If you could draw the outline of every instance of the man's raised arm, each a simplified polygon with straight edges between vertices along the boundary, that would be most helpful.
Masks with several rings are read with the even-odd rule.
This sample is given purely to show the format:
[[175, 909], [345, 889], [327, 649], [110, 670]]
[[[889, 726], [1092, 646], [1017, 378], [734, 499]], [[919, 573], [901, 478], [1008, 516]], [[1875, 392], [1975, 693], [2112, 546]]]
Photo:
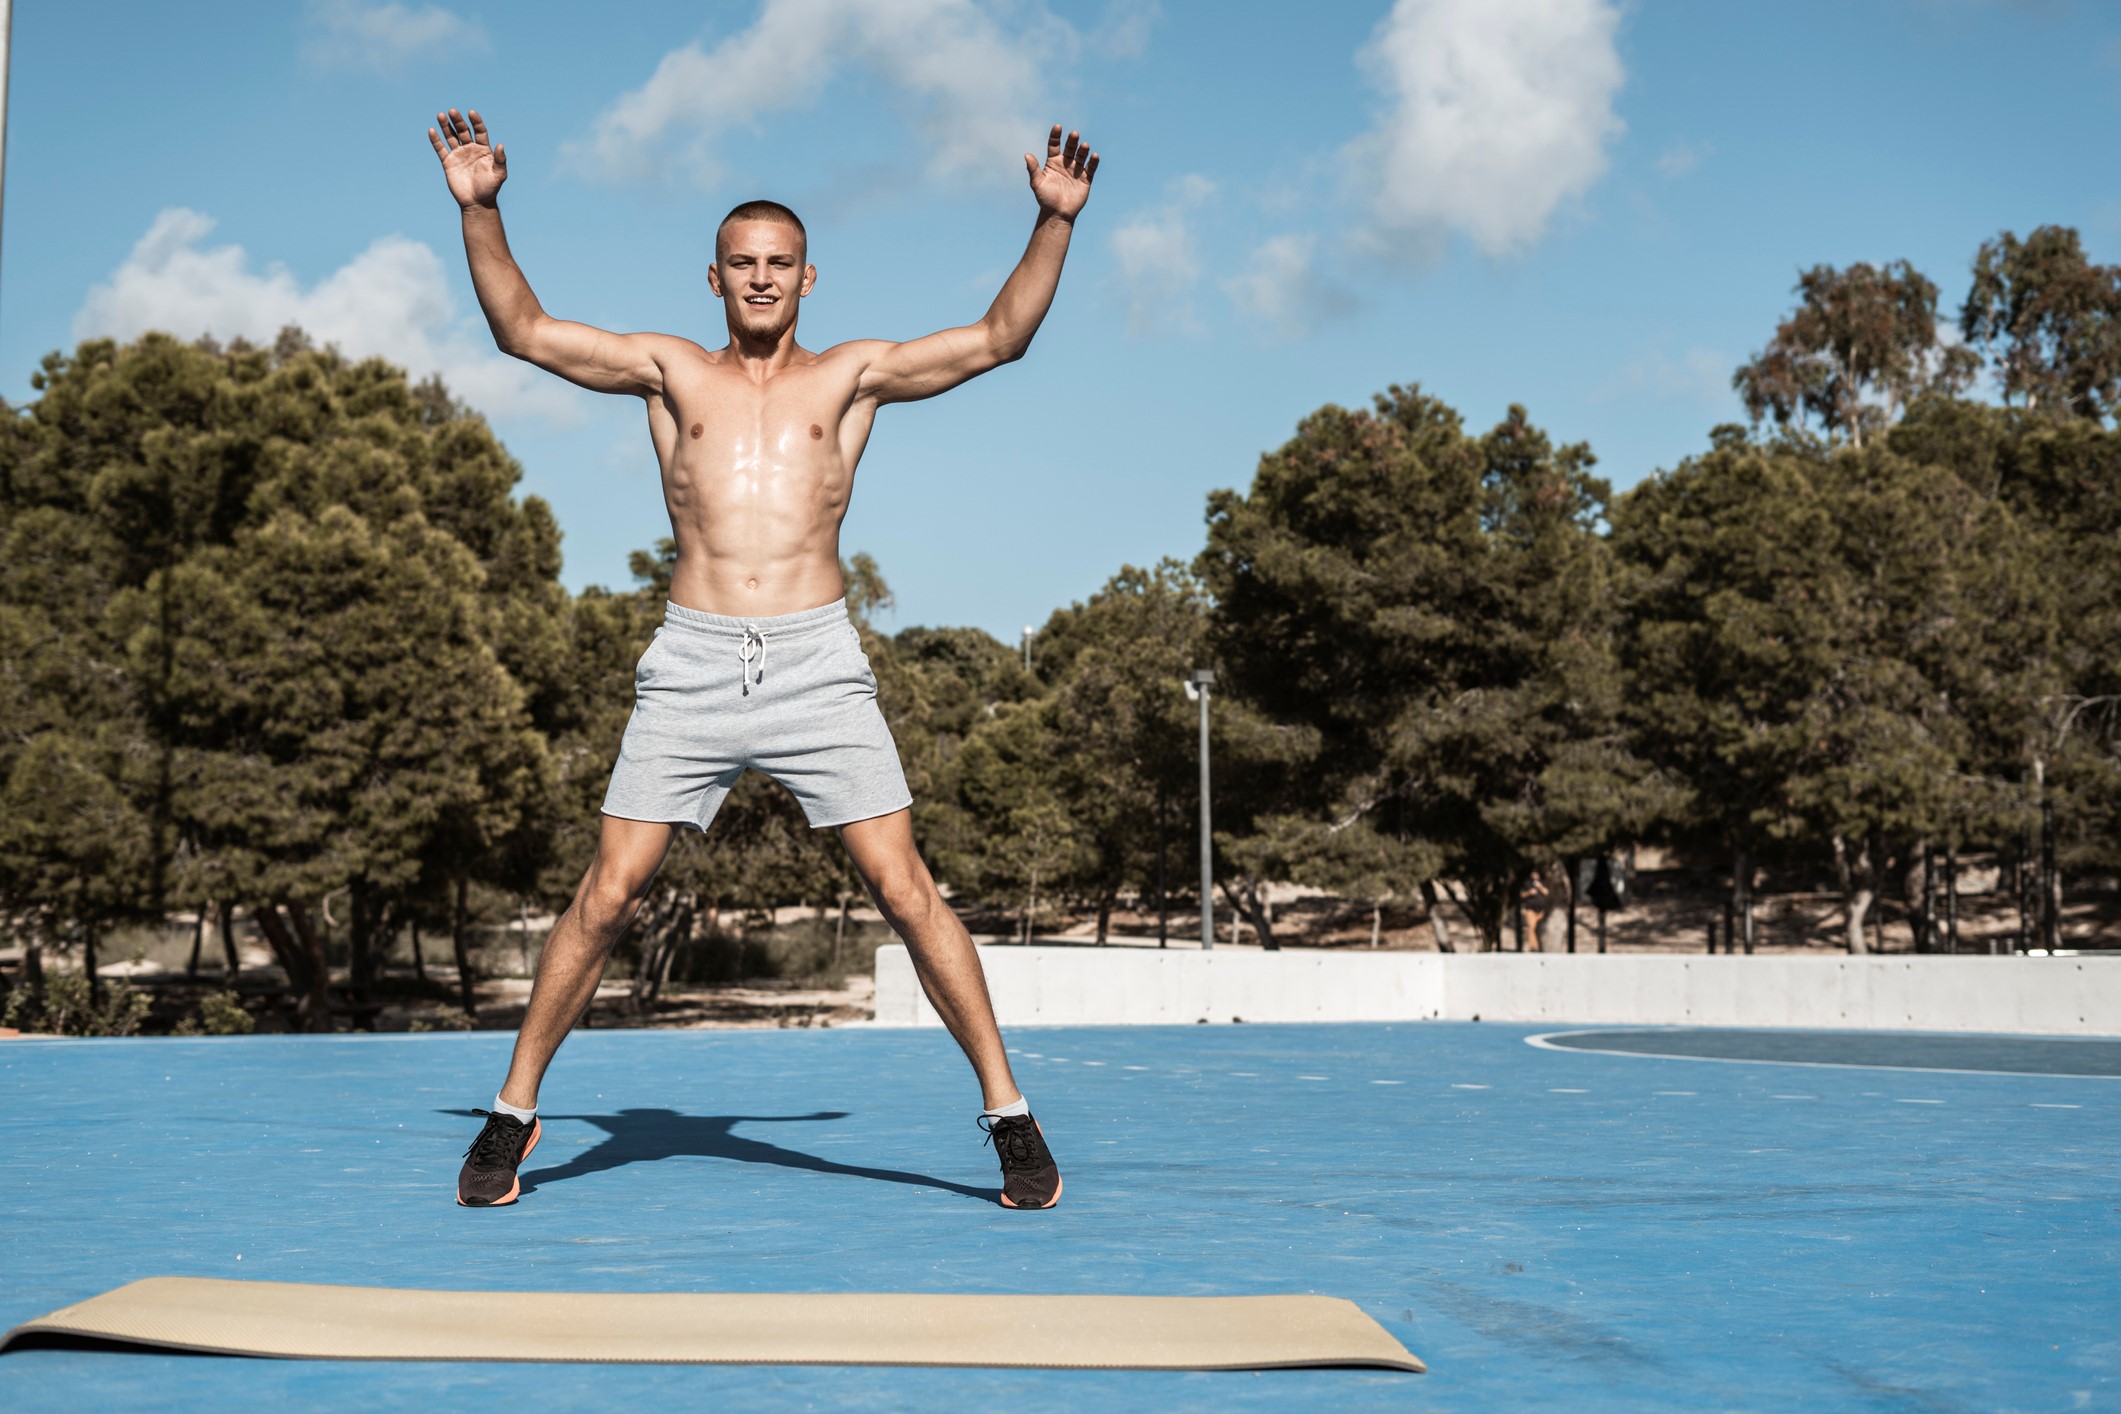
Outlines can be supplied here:
[[500, 350], [594, 391], [650, 396], [661, 391], [662, 375], [652, 345], [659, 336], [619, 334], [547, 316], [510, 252], [498, 208], [498, 193], [507, 176], [505, 147], [490, 143], [486, 126], [475, 109], [464, 115], [453, 109], [437, 116], [438, 127], [428, 133], [452, 194], [461, 206], [464, 243], [476, 294]]
[[1051, 130], [1045, 164], [1025, 154], [1031, 188], [1039, 203], [1038, 218], [1028, 247], [985, 316], [977, 323], [887, 347], [865, 370], [859, 392], [882, 402], [912, 401], [935, 396], [997, 366], [1022, 357], [1050, 307], [1062, 271], [1075, 217], [1085, 204], [1099, 159], [1076, 132], [1064, 136], [1058, 123]]

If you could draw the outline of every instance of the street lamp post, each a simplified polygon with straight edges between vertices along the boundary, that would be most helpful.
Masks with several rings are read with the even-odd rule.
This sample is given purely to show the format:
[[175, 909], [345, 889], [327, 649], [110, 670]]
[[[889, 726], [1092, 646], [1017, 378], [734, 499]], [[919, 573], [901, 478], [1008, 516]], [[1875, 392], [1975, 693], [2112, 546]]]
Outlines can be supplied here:
[[1209, 708], [1210, 688], [1215, 679], [1214, 670], [1200, 669], [1193, 672], [1185, 684], [1188, 698], [1199, 702], [1200, 840], [1200, 884], [1201, 938], [1203, 950], [1212, 950], [1214, 945], [1211, 792], [1209, 735], [1210, 731]]

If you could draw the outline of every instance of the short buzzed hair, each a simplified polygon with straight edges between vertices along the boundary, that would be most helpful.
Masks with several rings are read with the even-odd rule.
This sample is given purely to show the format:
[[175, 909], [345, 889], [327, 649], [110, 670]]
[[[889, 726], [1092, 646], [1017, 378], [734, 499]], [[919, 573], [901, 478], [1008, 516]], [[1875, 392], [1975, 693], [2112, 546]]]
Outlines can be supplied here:
[[719, 251], [721, 231], [733, 222], [761, 220], [779, 222], [793, 226], [803, 239], [805, 252], [807, 256], [807, 231], [802, 221], [792, 209], [780, 203], [765, 199], [753, 199], [741, 203], [729, 211], [717, 228], [717, 255]]

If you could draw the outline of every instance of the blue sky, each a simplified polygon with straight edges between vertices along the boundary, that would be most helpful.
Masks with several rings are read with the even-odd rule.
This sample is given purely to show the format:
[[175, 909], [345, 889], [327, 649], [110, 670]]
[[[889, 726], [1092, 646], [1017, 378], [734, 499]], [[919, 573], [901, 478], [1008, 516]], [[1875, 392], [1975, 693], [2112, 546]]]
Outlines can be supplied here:
[[1484, 429], [1518, 401], [1559, 440], [1588, 440], [1620, 487], [1699, 449], [1711, 424], [1740, 417], [1728, 372], [1773, 331], [1801, 265], [1910, 258], [1957, 308], [1976, 246], [2002, 229], [2077, 225], [2096, 259], [2121, 260], [2121, 6], [1900, 0], [1696, 4], [1670, 0], [1349, 0], [1303, 5], [1194, 0], [757, 0], [617, 7], [524, 3], [444, 10], [413, 3], [23, 4], [16, 6], [0, 289], [0, 394], [20, 401], [39, 357], [93, 332], [263, 333], [285, 316], [447, 379], [487, 413], [565, 529], [568, 582], [626, 584], [625, 554], [667, 532], [639, 403], [588, 395], [494, 355], [470, 295], [451, 205], [423, 132], [438, 105], [479, 106], [511, 152], [504, 207], [517, 256], [550, 311], [610, 327], [662, 329], [720, 343], [720, 312], [703, 283], [715, 220], [736, 199], [770, 194], [805, 213], [822, 279], [801, 316], [805, 343], [915, 335], [977, 318], [1021, 250], [1033, 214], [1018, 158], [1052, 118], [1083, 128], [1106, 157], [1053, 313], [1028, 359], [932, 403], [886, 410], [862, 469], [843, 547], [873, 553], [900, 597], [895, 623], [973, 623], [1003, 636], [1096, 589], [1119, 566], [1198, 550], [1206, 492], [1248, 483], [1255, 461], [1321, 403], [1361, 404], [1391, 382], [1420, 382]]

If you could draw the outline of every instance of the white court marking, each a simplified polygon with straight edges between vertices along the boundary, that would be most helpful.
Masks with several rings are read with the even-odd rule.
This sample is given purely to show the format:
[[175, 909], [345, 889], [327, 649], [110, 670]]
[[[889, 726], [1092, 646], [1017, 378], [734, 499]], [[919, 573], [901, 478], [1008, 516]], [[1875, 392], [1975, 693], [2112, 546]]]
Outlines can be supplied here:
[[1451, 1088], [1470, 1090], [1485, 1090], [1491, 1088], [1489, 1085], [1483, 1084], [1459, 1083], [1453, 1083]]
[[2076, 1104], [2054, 1103], [2047, 1103], [2033, 1102], [2030, 1107], [2037, 1108], [2060, 1109], [2079, 1109], [2083, 1106]]
[[[1864, 1069], [1915, 1073], [1993, 1075], [2105, 1081], [2121, 1080], [2121, 1076], [2107, 1076], [2060, 1072], [2034, 1072], [1927, 1066], [1899, 1066], [1852, 1062], [1835, 1062], [1695, 1055], [1557, 1045], [1552, 1043], [1560, 1038], [1589, 1035], [1621, 1034], [1640, 1035], [1668, 1029], [1698, 1030], [1726, 1028], [1644, 1028], [1598, 1027], [1526, 1036], [1525, 1043], [1549, 1051], [1721, 1063], [1802, 1066], [1815, 1068]], [[2041, 1036], [2041, 1042], [2070, 1041], [2112, 1041], [2112, 1037], [2081, 1037]], [[1771, 1028], [1727, 1028], [1761, 1030]]]
[[1399, 1085], [1403, 1083], [1402, 1081], [1393, 1079], [1373, 1079], [1370, 1083], [1374, 1085]]

